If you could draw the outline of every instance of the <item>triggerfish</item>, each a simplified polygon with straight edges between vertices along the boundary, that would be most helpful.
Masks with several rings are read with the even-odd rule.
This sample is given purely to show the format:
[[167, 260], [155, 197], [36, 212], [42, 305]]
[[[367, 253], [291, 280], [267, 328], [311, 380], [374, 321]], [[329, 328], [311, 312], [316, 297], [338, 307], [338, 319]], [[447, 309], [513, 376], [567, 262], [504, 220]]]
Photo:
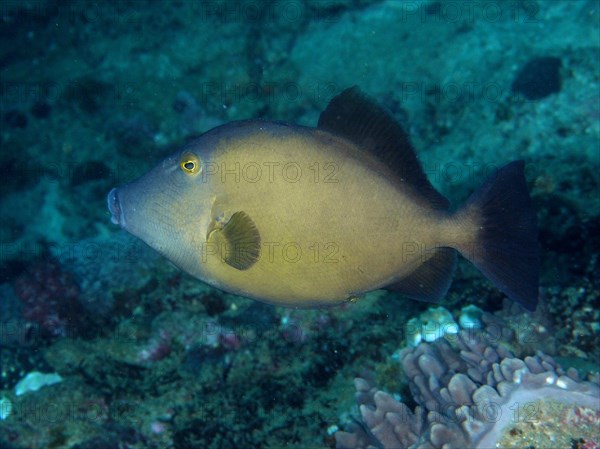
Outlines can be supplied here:
[[219, 289], [273, 304], [300, 307], [331, 305], [356, 299], [368, 291], [385, 288], [418, 300], [440, 302], [450, 286], [458, 252], [468, 259], [506, 295], [531, 311], [537, 305], [539, 264], [536, 219], [526, 184], [523, 161], [514, 161], [495, 171], [462, 207], [450, 212], [449, 203], [428, 181], [405, 132], [390, 114], [354, 87], [334, 97], [320, 117], [316, 128], [262, 120], [235, 121], [212, 129], [186, 145], [136, 181], [111, 190], [107, 199], [113, 222], [145, 242], [187, 273]]

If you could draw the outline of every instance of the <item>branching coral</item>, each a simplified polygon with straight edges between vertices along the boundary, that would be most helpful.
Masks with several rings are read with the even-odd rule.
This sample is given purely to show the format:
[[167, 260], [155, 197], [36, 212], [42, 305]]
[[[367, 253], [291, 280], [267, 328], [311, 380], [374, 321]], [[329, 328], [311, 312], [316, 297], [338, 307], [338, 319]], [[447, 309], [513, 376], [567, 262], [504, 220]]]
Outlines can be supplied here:
[[536, 417], [541, 408], [550, 406], [545, 403], [537, 404], [540, 399], [551, 400], [574, 407], [590, 409], [596, 420], [600, 419], [600, 388], [597, 382], [582, 380], [575, 369], [565, 371], [556, 364], [551, 357], [539, 352], [533, 357], [518, 358], [487, 328], [479, 330], [461, 330], [451, 345], [447, 340], [439, 340], [432, 343], [421, 343], [417, 348], [405, 348], [400, 353], [401, 364], [409, 380], [410, 390], [417, 405], [414, 411], [388, 394], [373, 387], [368, 380], [359, 378], [355, 380], [356, 394], [362, 420], [356, 420], [348, 432], [336, 432], [337, 449], [375, 448], [379, 449], [492, 448], [502, 439], [506, 430], [521, 421]]

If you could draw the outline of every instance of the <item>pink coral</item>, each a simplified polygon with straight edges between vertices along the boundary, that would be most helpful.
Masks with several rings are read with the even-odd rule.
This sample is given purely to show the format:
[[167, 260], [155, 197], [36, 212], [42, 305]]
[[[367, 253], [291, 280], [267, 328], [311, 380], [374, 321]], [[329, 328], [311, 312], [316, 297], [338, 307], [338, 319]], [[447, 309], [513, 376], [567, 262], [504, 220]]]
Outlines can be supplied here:
[[81, 319], [81, 306], [78, 300], [80, 289], [72, 274], [63, 271], [59, 263], [53, 259], [45, 261], [41, 261], [33, 265], [17, 278], [14, 284], [15, 293], [24, 305], [23, 312], [24, 318], [39, 325], [43, 334], [54, 336], [63, 336], [67, 334], [69, 327]]
[[572, 408], [567, 411], [564, 421], [566, 426], [574, 426], [578, 427], [586, 425], [590, 426], [594, 426], [596, 428], [600, 428], [600, 410], [595, 410], [585, 407], [576, 406]]
[[[349, 432], [336, 432], [337, 449], [356, 449], [369, 447], [402, 449], [481, 448], [496, 447], [506, 429], [514, 424], [514, 406], [532, 403], [543, 397], [573, 407], [574, 411], [570, 416], [571, 422], [595, 421], [600, 410], [600, 386], [595, 382], [582, 380], [575, 369], [565, 371], [556, 364], [552, 358], [540, 352], [532, 357], [518, 358], [492, 335], [484, 329], [480, 331], [460, 331], [453, 346], [445, 340], [438, 340], [432, 343], [422, 343], [416, 348], [405, 348], [400, 353], [402, 367], [408, 378], [412, 396], [418, 405], [414, 410], [372, 386], [370, 382], [360, 378], [355, 380], [357, 402], [360, 406], [361, 420], [352, 425]], [[585, 413], [576, 413], [579, 405], [593, 410]]]
[[153, 362], [161, 360], [168, 356], [172, 350], [172, 341], [170, 334], [166, 331], [162, 330], [159, 333], [158, 337], [151, 340], [148, 345], [139, 351], [137, 357], [140, 362]]

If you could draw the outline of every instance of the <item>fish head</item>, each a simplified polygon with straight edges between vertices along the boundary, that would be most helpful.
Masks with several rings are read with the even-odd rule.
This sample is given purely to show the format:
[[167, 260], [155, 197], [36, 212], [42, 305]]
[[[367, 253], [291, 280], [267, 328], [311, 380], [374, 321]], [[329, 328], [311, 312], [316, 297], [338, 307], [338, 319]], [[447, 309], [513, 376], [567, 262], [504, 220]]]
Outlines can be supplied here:
[[137, 180], [111, 190], [107, 196], [107, 200], [112, 222], [137, 237], [172, 261], [176, 265], [193, 275], [200, 276], [201, 264], [202, 253], [210, 221], [214, 193], [206, 174], [210, 151], [202, 137], [165, 159]]

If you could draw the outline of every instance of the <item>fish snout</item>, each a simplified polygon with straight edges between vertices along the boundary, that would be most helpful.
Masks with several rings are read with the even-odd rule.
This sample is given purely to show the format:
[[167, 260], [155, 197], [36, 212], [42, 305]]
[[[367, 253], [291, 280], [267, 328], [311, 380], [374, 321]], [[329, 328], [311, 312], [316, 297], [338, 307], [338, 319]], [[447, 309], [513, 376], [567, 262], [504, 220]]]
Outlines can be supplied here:
[[112, 223], [119, 225], [124, 228], [124, 219], [120, 202], [117, 188], [113, 188], [108, 194], [107, 199], [108, 208], [111, 214], [111, 219]]

